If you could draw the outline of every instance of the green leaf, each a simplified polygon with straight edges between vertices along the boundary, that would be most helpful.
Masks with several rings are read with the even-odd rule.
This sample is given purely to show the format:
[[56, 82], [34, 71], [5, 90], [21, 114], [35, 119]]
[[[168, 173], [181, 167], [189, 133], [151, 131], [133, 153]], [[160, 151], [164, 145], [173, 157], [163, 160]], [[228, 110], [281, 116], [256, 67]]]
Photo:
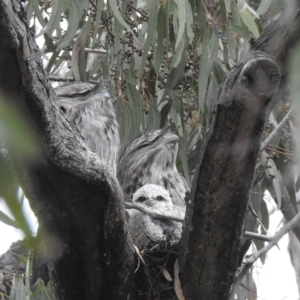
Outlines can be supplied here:
[[10, 218], [10, 217], [0, 210], [0, 221], [6, 224], [7, 225], [17, 228], [20, 228], [19, 224], [14, 220]]
[[199, 109], [203, 110], [205, 102], [206, 93], [207, 89], [208, 79], [214, 60], [217, 58], [218, 50], [218, 38], [213, 31], [210, 40], [209, 39], [210, 32], [209, 34], [209, 31], [207, 31], [203, 41], [200, 65], [199, 70], [198, 88], [199, 92]]
[[128, 103], [124, 104], [123, 105], [122, 101], [118, 101], [117, 105], [116, 106], [116, 113], [118, 117], [120, 129], [119, 131], [120, 133], [120, 137], [121, 143], [122, 145], [126, 145], [130, 140], [130, 126], [127, 124], [131, 124], [131, 117], [130, 112], [128, 107], [129, 105]]
[[[289, 194], [291, 202], [297, 212], [298, 210], [296, 200], [296, 191], [294, 173], [293, 167], [290, 161], [288, 160], [287, 159], [285, 155], [279, 154], [279, 158], [277, 161], [278, 168], [279, 168], [282, 179], [283, 184], [286, 188]], [[279, 146], [283, 147], [285, 146], [281, 145]]]
[[185, 2], [186, 10], [186, 31], [189, 38], [189, 42], [190, 44], [194, 37], [194, 33], [193, 26], [194, 18], [193, 16], [194, 14], [192, 10], [191, 5], [189, 1], [183, 1]]
[[[19, 300], [17, 299], [16, 299], [15, 295], [16, 293], [17, 285], [20, 280], [18, 277], [14, 276], [13, 277], [11, 289], [11, 291], [10, 295], [9, 300], [16, 300], [14, 299]], [[13, 273], [12, 275], [14, 275]]]
[[52, 65], [53, 67], [54, 63], [57, 63], [57, 59], [59, 55], [60, 52], [56, 52], [57, 51], [53, 52], [53, 53], [47, 65], [46, 70], [46, 71], [48, 74], [51, 73]]
[[223, 81], [223, 79], [225, 75], [225, 73], [220, 64], [216, 61], [214, 61], [213, 64], [213, 71], [218, 84], [220, 85]]
[[16, 300], [26, 300], [26, 290], [22, 280], [20, 280], [17, 285], [16, 290]]
[[261, 3], [256, 12], [257, 12], [258, 15], [264, 15], [266, 13], [270, 6], [272, 2], [272, 0], [262, 0]]
[[44, 298], [44, 300], [53, 300], [54, 298], [54, 297], [51, 292], [51, 289], [47, 287], [43, 287], [42, 292], [42, 294]]
[[43, 280], [39, 278], [36, 283], [35, 285], [37, 286], [33, 293], [30, 295], [33, 297], [37, 295], [43, 290], [44, 286]]
[[84, 50], [85, 47], [88, 41], [91, 20], [89, 17], [88, 23], [87, 21], [81, 29], [81, 30], [75, 43], [74, 44], [72, 52], [72, 70], [75, 80], [80, 81], [78, 80], [84, 81], [85, 79], [85, 74], [87, 59], [87, 55]]
[[260, 209], [261, 215], [261, 220], [264, 226], [268, 231], [269, 227], [269, 214], [266, 202], [264, 201], [265, 200], [261, 201]]
[[[58, 70], [59, 70], [60, 67], [62, 67], [63, 63], [71, 58], [69, 53], [66, 49], [62, 54], [62, 55], [57, 56], [59, 57], [57, 61], [53, 61], [55, 62], [53, 70], [50, 72], [53, 74]], [[66, 74], [65, 75], [66, 77]]]
[[[41, 10], [39, 6], [39, 0], [31, 0], [30, 3], [32, 7], [30, 7], [31, 10], [32, 8], [39, 22], [42, 26], [42, 27], [46, 26], [47, 23], [45, 21], [42, 15]], [[28, 6], [27, 16], [27, 20], [30, 20], [29, 15], [29, 8]]]
[[152, 131], [150, 130], [158, 129], [160, 125], [161, 119], [160, 110], [159, 112], [155, 98], [150, 95], [151, 102], [149, 105], [149, 111], [147, 121], [147, 131]]
[[227, 27], [226, 27], [225, 33], [227, 42], [227, 44], [229, 52], [229, 57], [234, 61], [236, 61], [237, 57], [236, 52], [236, 45], [233, 36], [233, 32], [231, 26]]
[[227, 17], [226, 6], [224, 0], [220, 0], [220, 9], [222, 21], [222, 32], [224, 33], [226, 29], [227, 25], [226, 27], [227, 21]]
[[[176, 50], [176, 52], [173, 56], [170, 64], [170, 68], [177, 68], [181, 63], [182, 65], [182, 60], [184, 60], [184, 66], [185, 66], [187, 55], [185, 54], [187, 46], [188, 40], [187, 35], [185, 35], [184, 38], [179, 46]], [[179, 75], [176, 70], [176, 78], [178, 74], [179, 77], [181, 76], [181, 72]], [[179, 78], [176, 81], [177, 84], [177, 82]], [[183, 72], [183, 69], [182, 70]]]
[[25, 275], [25, 285], [27, 293], [28, 294], [32, 293], [31, 292], [30, 287], [30, 268], [31, 270], [30, 265], [31, 265], [30, 260], [30, 251], [29, 251], [26, 264]]
[[69, 13], [68, 18], [68, 25], [67, 30], [63, 39], [57, 48], [57, 51], [61, 50], [70, 45], [70, 43], [74, 37], [78, 28], [79, 23], [82, 16], [82, 12], [79, 4], [78, 1], [70, 1]]
[[[264, 248], [265, 244], [265, 242], [260, 240], [254, 239], [253, 241], [256, 247], [257, 251], [262, 250], [260, 249]], [[266, 257], [265, 253], [264, 255], [260, 256], [260, 259], [263, 265], [264, 265]]]
[[273, 197], [277, 203], [279, 209], [281, 208], [282, 200], [282, 187], [283, 189], [282, 179], [279, 171], [277, 168], [275, 163], [273, 159], [269, 158], [267, 164], [268, 164], [268, 168], [266, 168], [266, 175], [273, 178], [272, 181], [273, 186], [276, 194], [274, 198], [274, 195]]
[[26, 18], [27, 20], [31, 20], [33, 13], [33, 7], [32, 2], [29, 2], [26, 8]]
[[164, 45], [164, 39], [167, 35], [167, 20], [166, 16], [164, 12], [164, 9], [160, 8], [159, 11], [158, 15], [156, 28], [157, 30], [157, 45], [156, 50], [154, 54], [155, 55], [154, 66], [156, 71], [158, 72], [160, 67], [163, 55]]
[[152, 8], [148, 13], [149, 18], [148, 21], [147, 37], [142, 49], [143, 49], [143, 53], [141, 63], [142, 69], [139, 71], [143, 72], [144, 67], [145, 69], [146, 61], [147, 57], [151, 42], [152, 42], [155, 36], [155, 31], [157, 23], [158, 13], [158, 4], [155, 2], [153, 2], [153, 4]]
[[261, 193], [261, 190], [259, 185], [256, 185], [251, 189], [250, 194], [250, 198], [252, 207], [256, 214], [259, 215], [260, 208], [261, 204], [264, 194]]
[[118, 8], [116, 0], [108, 0], [109, 5], [115, 17], [121, 25], [131, 33], [134, 39], [136, 39], [134, 34], [130, 27], [125, 21], [120, 12]]
[[126, 93], [130, 103], [129, 108], [131, 112], [132, 120], [131, 135], [133, 138], [137, 136], [139, 134], [140, 130], [142, 113], [141, 105], [141, 101], [139, 92], [137, 90], [131, 83], [127, 82], [127, 86]]
[[92, 46], [90, 47], [94, 48], [96, 40], [97, 32], [98, 34], [98, 29], [100, 24], [102, 11], [103, 7], [103, 0], [97, 0], [96, 3], [97, 1], [96, 16], [95, 14], [94, 26], [93, 39]]
[[161, 121], [160, 128], [163, 128], [164, 127], [169, 113], [172, 106], [172, 103], [171, 102], [167, 102], [169, 103], [165, 104], [160, 113], [161, 115]]
[[239, 9], [238, 11], [240, 16], [244, 23], [247, 27], [253, 34], [256, 38], [259, 36], [259, 32], [257, 26], [255, 22], [255, 17], [251, 13], [246, 5], [239, 5]]
[[71, 0], [53, 0], [52, 3], [52, 12], [49, 20], [47, 24], [40, 32], [37, 36], [38, 37], [45, 33], [49, 35], [50, 36], [52, 32], [56, 29], [57, 23], [60, 22], [61, 15], [66, 9], [70, 3]]
[[186, 6], [185, 4], [186, 0], [175, 0], [177, 6], [178, 18], [179, 24], [176, 41], [175, 48], [176, 50], [178, 46], [181, 43], [184, 32], [186, 21]]

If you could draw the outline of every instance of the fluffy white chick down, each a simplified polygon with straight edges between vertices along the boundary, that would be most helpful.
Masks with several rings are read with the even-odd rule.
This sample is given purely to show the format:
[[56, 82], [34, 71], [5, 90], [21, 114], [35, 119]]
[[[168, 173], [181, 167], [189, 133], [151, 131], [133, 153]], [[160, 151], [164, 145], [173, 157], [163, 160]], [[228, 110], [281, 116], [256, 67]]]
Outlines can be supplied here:
[[[178, 243], [181, 237], [182, 231], [182, 223], [170, 220], [155, 218], [155, 219], [135, 209], [128, 209], [127, 211], [130, 217], [128, 225], [128, 228], [135, 244], [141, 248], [146, 248], [151, 242], [154, 243], [163, 241], [167, 241], [170, 246]], [[133, 195], [132, 202], [153, 209], [153, 211], [159, 212], [163, 214], [167, 212], [171, 213], [184, 214], [183, 209], [174, 205], [168, 191], [160, 186], [152, 184], [148, 184], [138, 189]]]

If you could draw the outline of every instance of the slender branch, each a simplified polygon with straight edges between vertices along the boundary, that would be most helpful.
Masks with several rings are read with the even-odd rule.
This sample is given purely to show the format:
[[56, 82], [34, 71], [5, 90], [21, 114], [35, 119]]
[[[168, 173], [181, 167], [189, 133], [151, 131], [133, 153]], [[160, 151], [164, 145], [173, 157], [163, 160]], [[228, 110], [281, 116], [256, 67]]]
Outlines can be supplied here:
[[264, 141], [261, 145], [260, 150], [260, 152], [264, 151], [265, 149], [268, 145], [275, 137], [278, 133], [283, 127], [287, 122], [291, 116], [291, 115], [294, 111], [294, 109], [292, 106], [286, 115], [272, 132]]
[[97, 8], [94, 2], [90, 0], [89, 0], [90, 4], [97, 10]]
[[254, 253], [248, 258], [246, 260], [234, 284], [231, 295], [230, 300], [233, 300], [235, 296], [237, 289], [245, 275], [246, 275], [256, 260], [266, 253], [277, 244], [280, 239], [287, 233], [297, 226], [297, 225], [300, 221], [300, 211], [295, 217], [278, 231], [273, 237], [269, 244], [260, 250]]
[[148, 18], [148, 15], [142, 12], [137, 8], [132, 5], [133, 4], [128, 3], [129, 8], [130, 7], [141, 15], [148, 20], [149, 16]]
[[84, 51], [91, 53], [106, 54], [107, 54], [107, 51], [105, 50], [99, 49], [85, 48]]
[[171, 212], [167, 212], [167, 213], [159, 211], [159, 212], [155, 209], [148, 207], [147, 208], [137, 204], [131, 203], [125, 203], [125, 208], [128, 209], [135, 209], [140, 211], [143, 213], [148, 215], [153, 218], [157, 219], [174, 220], [172, 221], [183, 222], [184, 220], [184, 212], [177, 209], [174, 209], [174, 211], [170, 213]]
[[252, 238], [250, 239], [255, 239], [268, 242], [271, 242], [274, 237], [270, 236], [263, 235], [247, 231], [245, 231], [243, 235], [245, 237]]
[[[73, 82], [76, 80], [72, 77], [63, 77], [51, 75], [47, 77], [50, 79], [48, 80], [54, 81], [69, 82]], [[94, 80], [89, 80], [90, 83], [94, 83], [95, 84], [99, 82], [95, 80]]]

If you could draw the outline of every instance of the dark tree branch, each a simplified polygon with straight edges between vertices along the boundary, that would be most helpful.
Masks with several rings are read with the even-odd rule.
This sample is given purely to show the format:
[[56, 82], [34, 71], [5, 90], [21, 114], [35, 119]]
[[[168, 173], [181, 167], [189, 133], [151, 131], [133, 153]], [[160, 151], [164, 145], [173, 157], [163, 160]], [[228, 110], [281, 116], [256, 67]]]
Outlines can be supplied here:
[[14, 164], [20, 176], [20, 182], [39, 220], [42, 235], [45, 245], [45, 253], [51, 277], [58, 299], [125, 299], [133, 294], [134, 251], [125, 226], [124, 209], [122, 192], [115, 176], [110, 173], [104, 163], [85, 147], [84, 143], [72, 130], [55, 103], [55, 95], [44, 71], [41, 56], [32, 33], [23, 17], [25, 13], [17, 0], [2, 0], [0, 4], [0, 69], [6, 72], [1, 72], [0, 79], [1, 92], [6, 99], [22, 110], [30, 121], [32, 129], [43, 145], [42, 158], [38, 161], [24, 161], [13, 155]]
[[226, 77], [221, 89], [218, 103], [209, 132], [200, 154], [200, 162], [197, 168], [191, 191], [191, 199], [188, 203], [181, 244], [180, 264], [181, 268], [182, 287], [186, 298], [195, 299], [201, 294], [201, 299], [226, 299], [229, 294], [234, 273], [237, 269], [241, 232], [247, 206], [248, 192], [251, 184], [262, 131], [270, 98], [276, 92], [280, 78], [280, 71], [276, 62], [267, 55], [260, 53], [254, 53], [244, 60]]
[[[52, 81], [68, 82], [73, 82], [76, 80], [72, 77], [63, 77], [51, 75], [47, 78]], [[90, 83], [95, 83], [95, 85], [98, 81], [93, 80], [89, 80]]]
[[184, 220], [184, 210], [180, 210], [175, 207], [174, 205], [174, 209], [172, 212], [168, 211], [169, 212], [163, 212], [160, 210], [155, 209], [151, 207], [142, 206], [138, 204], [132, 203], [125, 203], [125, 208], [128, 209], [134, 209], [138, 210], [147, 215], [155, 219], [160, 219], [171, 220], [179, 222], [183, 222]]
[[[227, 299], [231, 288], [231, 284], [238, 265], [238, 257], [244, 217], [246, 211], [248, 192], [251, 184], [263, 126], [273, 105], [280, 100], [278, 96], [286, 86], [287, 60], [290, 51], [299, 40], [300, 34], [299, 27], [300, 23], [298, 5], [287, 18], [285, 11], [281, 13], [281, 17], [277, 16], [266, 28], [262, 35], [252, 43], [251, 49], [244, 59], [237, 63], [226, 76], [220, 89], [218, 103], [212, 119], [210, 128], [200, 153], [200, 157], [191, 190], [191, 199], [187, 205], [187, 212], [184, 224], [179, 258], [181, 274], [181, 282], [185, 297], [189, 299]], [[279, 83], [281, 79], [280, 93], [276, 93]]]
[[246, 231], [245, 233], [244, 231], [243, 237], [252, 238], [250, 239], [255, 239], [268, 242], [272, 241], [273, 237], [268, 236], [255, 233]]

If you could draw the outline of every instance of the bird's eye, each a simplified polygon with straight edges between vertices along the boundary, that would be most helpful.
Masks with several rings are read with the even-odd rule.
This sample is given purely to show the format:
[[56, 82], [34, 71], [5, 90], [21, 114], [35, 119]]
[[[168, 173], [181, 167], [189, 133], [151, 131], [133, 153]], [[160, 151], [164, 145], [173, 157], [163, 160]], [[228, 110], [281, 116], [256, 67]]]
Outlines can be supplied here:
[[140, 144], [139, 149], [142, 148], [146, 147], [150, 145], [150, 143], [145, 143], [141, 145]]
[[136, 202], [144, 202], [147, 198], [143, 196], [139, 196], [141, 197], [137, 198]]
[[164, 197], [160, 196], [157, 196], [156, 199], [158, 201], [164, 201], [165, 200]]

